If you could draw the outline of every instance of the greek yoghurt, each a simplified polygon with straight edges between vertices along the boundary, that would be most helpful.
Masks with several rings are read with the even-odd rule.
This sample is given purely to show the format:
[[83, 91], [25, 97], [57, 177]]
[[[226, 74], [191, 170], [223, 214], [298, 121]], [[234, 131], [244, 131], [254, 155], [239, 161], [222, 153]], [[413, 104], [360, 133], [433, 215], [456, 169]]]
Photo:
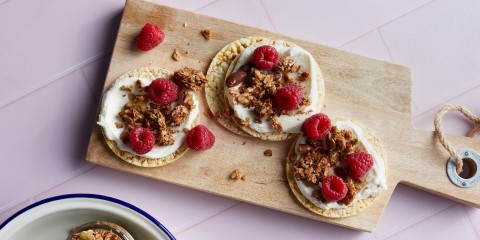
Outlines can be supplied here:
[[[129, 101], [127, 93], [119, 88], [122, 86], [127, 86], [134, 85], [137, 80], [140, 80], [142, 86], [148, 86], [153, 80], [143, 78], [131, 77], [117, 80], [114, 84], [104, 95], [102, 101], [101, 110], [97, 124], [103, 128], [105, 137], [110, 140], [115, 141], [117, 146], [120, 150], [124, 151], [147, 158], [160, 158], [165, 157], [173, 153], [182, 145], [186, 137], [186, 133], [182, 130], [185, 128], [190, 129], [196, 118], [199, 112], [198, 101], [194, 93], [190, 91], [187, 92], [191, 94], [194, 102], [194, 107], [190, 112], [188, 117], [181, 125], [170, 128], [176, 132], [173, 134], [174, 144], [165, 146], [161, 146], [155, 145], [152, 150], [144, 154], [136, 154], [129, 145], [122, 142], [120, 136], [124, 130], [124, 128], [117, 128], [115, 123], [119, 121], [117, 115]], [[138, 95], [139, 93], [136, 89], [131, 92]]]
[[[298, 114], [290, 116], [286, 115], [277, 116], [277, 119], [282, 126], [283, 132], [292, 133], [301, 133], [301, 126], [305, 119], [311, 116], [316, 112], [320, 112], [322, 106], [317, 106], [321, 100], [319, 96], [317, 79], [318, 71], [318, 66], [311, 54], [302, 48], [298, 47], [288, 47], [281, 45], [274, 45], [273, 47], [277, 50], [280, 59], [288, 57], [294, 60], [296, 64], [300, 66], [302, 71], [310, 72], [308, 80], [301, 82], [301, 84], [304, 90], [304, 96], [310, 100], [310, 104], [304, 108], [305, 114]], [[231, 109], [233, 109], [237, 117], [242, 121], [249, 122], [247, 126], [256, 131], [262, 133], [274, 132], [271, 122], [264, 119], [259, 124], [252, 120], [255, 119], [254, 108], [248, 108], [240, 104], [234, 104], [233, 98], [229, 92], [232, 89], [238, 89], [244, 84], [241, 83], [231, 88], [225, 87], [224, 91]], [[238, 71], [242, 65], [248, 64], [252, 60], [254, 49], [259, 46], [254, 45], [246, 48], [239, 56], [232, 73]]]
[[[363, 130], [357, 125], [351, 121], [347, 120], [337, 120], [335, 124], [339, 130], [348, 130], [352, 131], [352, 137], [358, 139], [358, 144], [362, 151], [368, 152], [372, 157], [373, 161], [373, 165], [369, 171], [365, 175], [366, 181], [356, 193], [353, 203], [359, 200], [365, 199], [372, 195], [377, 194], [387, 189], [385, 162], [381, 156], [368, 141]], [[295, 179], [300, 192], [311, 202], [318, 207], [324, 209], [336, 209], [347, 208], [348, 206], [344, 204], [340, 204], [336, 202], [323, 202], [317, 199], [314, 195], [314, 191], [319, 190], [321, 186], [315, 186], [307, 185], [301, 180]], [[299, 144], [306, 144], [306, 139], [303, 135], [298, 138], [296, 145], [296, 158], [300, 159], [300, 154], [298, 151]], [[330, 172], [334, 172], [332, 167]]]

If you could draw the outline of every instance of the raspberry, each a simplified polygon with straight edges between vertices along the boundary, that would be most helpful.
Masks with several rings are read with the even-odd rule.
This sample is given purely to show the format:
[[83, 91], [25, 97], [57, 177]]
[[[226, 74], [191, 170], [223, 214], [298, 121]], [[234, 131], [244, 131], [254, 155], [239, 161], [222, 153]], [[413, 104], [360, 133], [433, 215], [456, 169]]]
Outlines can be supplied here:
[[300, 86], [296, 85], [291, 85], [277, 90], [276, 94], [273, 97], [273, 105], [278, 108], [282, 110], [291, 110], [296, 109], [302, 100], [303, 94], [302, 88]]
[[186, 142], [188, 147], [193, 150], [198, 151], [206, 150], [211, 148], [214, 144], [215, 140], [215, 136], [210, 132], [208, 128], [202, 125], [198, 125], [189, 131], [187, 135]]
[[154, 48], [162, 42], [165, 36], [165, 34], [156, 26], [149, 22], [147, 22], [142, 29], [139, 35], [138, 34], [136, 45], [139, 50], [146, 51], [150, 50]]
[[322, 183], [322, 188], [321, 188], [323, 196], [327, 201], [332, 202], [338, 201], [342, 199], [346, 196], [348, 190], [346, 184], [341, 177], [331, 175], [331, 176], [326, 177]]
[[274, 47], [266, 45], [264, 45], [256, 48], [253, 53], [253, 64], [258, 68], [264, 70], [270, 70], [277, 64], [279, 60], [279, 56], [277, 51]]
[[349, 169], [350, 175], [353, 178], [358, 179], [365, 175], [370, 169], [373, 165], [373, 161], [371, 156], [369, 153], [363, 152], [359, 152], [357, 153], [353, 153], [348, 156], [347, 160], [347, 164]]
[[153, 147], [155, 143], [155, 135], [148, 129], [140, 127], [136, 127], [130, 131], [129, 138], [130, 145], [133, 150], [137, 153], [140, 154], [144, 154], [152, 150]]
[[331, 122], [328, 116], [322, 113], [318, 113], [310, 117], [305, 120], [302, 126], [302, 130], [306, 136], [307, 136], [315, 140], [318, 140], [324, 137], [328, 132], [331, 126]]
[[176, 100], [178, 95], [178, 87], [173, 81], [166, 79], [160, 78], [153, 81], [152, 82], [148, 87], [147, 91], [149, 99], [154, 102], [158, 104], [163, 105], [169, 104]]

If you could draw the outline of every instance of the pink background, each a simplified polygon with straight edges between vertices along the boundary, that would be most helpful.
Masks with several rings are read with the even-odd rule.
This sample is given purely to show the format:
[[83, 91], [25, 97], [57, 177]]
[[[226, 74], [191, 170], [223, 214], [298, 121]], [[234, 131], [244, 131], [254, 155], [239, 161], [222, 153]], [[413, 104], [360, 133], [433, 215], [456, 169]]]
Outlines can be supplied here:
[[[23, 206], [54, 195], [79, 192], [104, 194], [127, 201], [147, 211], [159, 220], [179, 239], [453, 239], [480, 239], [480, 211], [403, 185], [398, 186], [374, 233], [358, 232], [236, 201], [89, 164], [85, 160], [85, 152], [115, 35], [124, 1], [118, 0], [43, 0], [0, 0], [0, 120], [1, 144], [0, 187], [0, 223]], [[235, 1], [231, 0], [179, 0], [156, 2], [284, 34], [408, 66], [413, 72], [413, 121], [416, 128], [433, 129], [433, 116], [440, 106], [447, 103], [459, 103], [480, 116], [480, 0], [394, 0], [388, 1], [372, 0], [314, 1], [300, 0], [290, 1], [256, 0]], [[444, 119], [445, 131], [464, 136], [472, 127], [461, 115], [451, 114]]]

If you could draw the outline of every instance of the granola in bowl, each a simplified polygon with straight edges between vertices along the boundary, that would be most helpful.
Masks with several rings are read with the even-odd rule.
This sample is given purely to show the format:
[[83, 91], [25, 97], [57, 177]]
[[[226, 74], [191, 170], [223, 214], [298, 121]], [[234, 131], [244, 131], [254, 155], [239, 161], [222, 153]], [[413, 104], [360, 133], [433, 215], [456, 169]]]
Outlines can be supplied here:
[[69, 235], [66, 240], [134, 240], [130, 233], [122, 227], [117, 224], [111, 222], [103, 221], [95, 221], [86, 223], [74, 228]]

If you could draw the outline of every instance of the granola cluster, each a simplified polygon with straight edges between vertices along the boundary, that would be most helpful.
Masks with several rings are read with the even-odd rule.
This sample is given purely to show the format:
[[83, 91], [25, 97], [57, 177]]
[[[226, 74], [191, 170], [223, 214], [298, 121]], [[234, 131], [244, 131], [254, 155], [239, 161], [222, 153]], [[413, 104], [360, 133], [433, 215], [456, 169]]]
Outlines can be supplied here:
[[[297, 109], [291, 110], [283, 110], [278, 108], [273, 105], [272, 100], [278, 89], [291, 85], [297, 85], [301, 87], [301, 83], [309, 78], [309, 72], [302, 72], [300, 65], [295, 64], [293, 59], [288, 57], [283, 59], [271, 70], [262, 70], [250, 65], [243, 65], [238, 71], [231, 74], [227, 80], [227, 87], [230, 87], [229, 93], [232, 97], [233, 104], [240, 104], [247, 108], [253, 108], [255, 116], [254, 122], [259, 123], [264, 119], [270, 121], [277, 116], [284, 115], [304, 114], [304, 108], [310, 104], [309, 98], [303, 97]], [[230, 88], [237, 85], [243, 81], [243, 85], [238, 88]], [[278, 126], [275, 126], [278, 132]]]
[[89, 230], [74, 234], [71, 240], [122, 240], [122, 238], [116, 234], [111, 231], [107, 230], [99, 229], [95, 229], [93, 230], [91, 229]]
[[196, 70], [192, 68], [185, 67], [185, 68], [179, 70], [174, 73], [174, 75], [172, 79], [174, 81], [181, 86], [182, 86], [187, 89], [189, 89], [195, 91], [199, 90], [206, 84], [207, 80], [207, 79], [204, 74], [200, 70]]
[[[336, 126], [332, 126], [326, 136], [318, 141], [307, 137], [305, 144], [299, 144], [297, 151], [300, 155], [293, 167], [293, 171], [296, 179], [301, 180], [308, 185], [315, 186], [320, 184], [327, 176], [336, 175], [342, 178], [346, 183], [348, 190], [346, 197], [339, 201], [338, 203], [347, 205], [353, 202], [356, 193], [366, 181], [364, 177], [357, 179], [350, 178], [346, 164], [346, 160], [350, 154], [361, 151], [357, 144], [358, 140], [352, 137], [352, 131], [348, 130], [338, 130]], [[319, 201], [327, 202], [322, 195], [321, 188], [314, 191], [315, 196]]]
[[241, 170], [237, 169], [233, 171], [230, 175], [230, 179], [239, 180], [246, 180], [246, 176], [241, 172], [239, 171]]
[[[117, 115], [121, 120], [120, 122], [116, 122], [115, 124], [117, 128], [124, 128], [120, 138], [123, 143], [128, 144], [129, 142], [129, 132], [136, 127], [142, 127], [148, 129], [154, 133], [157, 145], [161, 146], [172, 145], [174, 142], [173, 134], [177, 132], [171, 128], [180, 125], [188, 118], [190, 112], [194, 107], [194, 103], [192, 93], [184, 91], [180, 94], [180, 100], [178, 101], [176, 106], [170, 105], [159, 105], [148, 101], [148, 95], [146, 92], [146, 87], [141, 86], [141, 81], [137, 80], [134, 86], [121, 86], [121, 90], [128, 92], [129, 101]], [[134, 94], [134, 89], [136, 89], [138, 93]]]

